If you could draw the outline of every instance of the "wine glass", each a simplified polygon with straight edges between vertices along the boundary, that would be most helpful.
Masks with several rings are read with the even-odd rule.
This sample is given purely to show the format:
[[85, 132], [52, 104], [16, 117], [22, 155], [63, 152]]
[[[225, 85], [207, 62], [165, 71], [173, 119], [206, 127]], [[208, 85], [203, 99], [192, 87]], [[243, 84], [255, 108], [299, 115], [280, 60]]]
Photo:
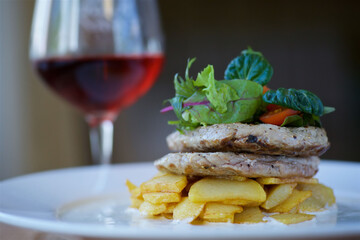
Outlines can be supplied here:
[[113, 124], [120, 110], [129, 106], [149, 90], [154, 83], [161, 69], [163, 61], [163, 40], [158, 13], [156, 0], [37, 0], [35, 7], [31, 34], [30, 59], [42, 79], [52, 90], [82, 111], [90, 128], [90, 139], [93, 161], [100, 164], [109, 164], [111, 160], [113, 144]]

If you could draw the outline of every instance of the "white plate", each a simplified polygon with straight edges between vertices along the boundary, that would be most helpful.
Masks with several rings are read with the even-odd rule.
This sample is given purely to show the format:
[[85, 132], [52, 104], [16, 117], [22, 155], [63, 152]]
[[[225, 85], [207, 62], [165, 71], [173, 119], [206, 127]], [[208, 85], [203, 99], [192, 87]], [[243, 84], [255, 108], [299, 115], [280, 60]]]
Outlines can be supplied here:
[[129, 195], [124, 184], [127, 178], [138, 184], [152, 177], [157, 172], [151, 163], [113, 165], [109, 167], [100, 167], [96, 166], [75, 168], [33, 174], [4, 181], [0, 183], [0, 221], [9, 224], [46, 232], [97, 237], [151, 239], [234, 239], [267, 238], [315, 237], [360, 235], [360, 164], [355, 163], [323, 160], [320, 167], [320, 171], [317, 176], [321, 182], [333, 188], [337, 197], [338, 211], [335, 215], [324, 213], [315, 220], [291, 226], [270, 223], [249, 225], [225, 224], [191, 225], [181, 223], [175, 224], [168, 220], [162, 220], [146, 219], [126, 210], [129, 203]]

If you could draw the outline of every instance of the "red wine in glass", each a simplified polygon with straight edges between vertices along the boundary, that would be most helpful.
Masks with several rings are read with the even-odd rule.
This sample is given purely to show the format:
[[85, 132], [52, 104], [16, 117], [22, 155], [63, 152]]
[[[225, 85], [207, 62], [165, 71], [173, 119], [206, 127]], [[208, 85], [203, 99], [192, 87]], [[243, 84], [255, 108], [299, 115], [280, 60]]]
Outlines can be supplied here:
[[41, 77], [51, 89], [76, 106], [88, 116], [88, 121], [91, 126], [95, 126], [105, 120], [109, 120], [113, 121], [121, 109], [130, 105], [135, 102], [138, 98], [147, 92], [154, 83], [161, 69], [164, 58], [162, 54], [145, 55], [117, 55], [70, 58], [65, 57], [41, 59], [34, 62], [36, 68]]
[[89, 126], [91, 151], [94, 163], [99, 163], [105, 166], [111, 162], [113, 143], [113, 124], [119, 112], [132, 104], [150, 89], [158, 75], [163, 63], [164, 43], [156, 0], [88, 0], [84, 1], [62, 0], [36, 0], [31, 34], [30, 53], [30, 59], [41, 78], [52, 90], [82, 111]]

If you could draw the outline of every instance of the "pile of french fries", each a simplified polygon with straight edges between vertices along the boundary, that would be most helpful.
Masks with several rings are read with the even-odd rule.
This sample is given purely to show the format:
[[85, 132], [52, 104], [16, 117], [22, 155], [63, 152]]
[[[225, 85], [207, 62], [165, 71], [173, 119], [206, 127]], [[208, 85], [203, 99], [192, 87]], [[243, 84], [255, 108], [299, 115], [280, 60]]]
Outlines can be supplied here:
[[265, 222], [264, 217], [270, 217], [285, 224], [294, 224], [313, 219], [314, 215], [307, 213], [321, 211], [335, 203], [335, 198], [332, 189], [321, 184], [314, 178], [263, 178], [251, 179], [239, 176], [232, 176], [224, 178], [197, 178], [171, 174], [166, 172], [159, 172], [155, 177], [143, 183], [138, 187], [129, 181], [125, 182], [131, 194], [131, 207], [138, 209], [143, 214], [151, 217], [156, 216], [161, 216], [171, 219], [196, 224], [207, 222], [227, 222], [240, 224], [245, 223], [256, 223]]

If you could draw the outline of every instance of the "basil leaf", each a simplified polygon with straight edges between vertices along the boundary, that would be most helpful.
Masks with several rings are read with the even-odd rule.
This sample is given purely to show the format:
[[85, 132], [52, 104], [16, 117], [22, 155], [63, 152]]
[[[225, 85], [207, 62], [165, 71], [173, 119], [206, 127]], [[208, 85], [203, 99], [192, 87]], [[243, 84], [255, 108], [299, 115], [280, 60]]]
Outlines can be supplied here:
[[241, 55], [232, 60], [227, 67], [225, 71], [225, 80], [237, 79], [248, 80], [256, 82], [264, 86], [270, 81], [273, 74], [273, 69], [269, 62], [266, 60], [260, 52], [256, 52], [249, 48], [248, 50], [244, 50]]
[[322, 116], [324, 112], [324, 108], [322, 103], [319, 97], [312, 93], [308, 91], [304, 90], [299, 90], [291, 88], [290, 89], [280, 88], [276, 90], [270, 90], [266, 92], [263, 96], [263, 101], [270, 104], [274, 104], [300, 111], [304, 113], [312, 114], [316, 116]]

